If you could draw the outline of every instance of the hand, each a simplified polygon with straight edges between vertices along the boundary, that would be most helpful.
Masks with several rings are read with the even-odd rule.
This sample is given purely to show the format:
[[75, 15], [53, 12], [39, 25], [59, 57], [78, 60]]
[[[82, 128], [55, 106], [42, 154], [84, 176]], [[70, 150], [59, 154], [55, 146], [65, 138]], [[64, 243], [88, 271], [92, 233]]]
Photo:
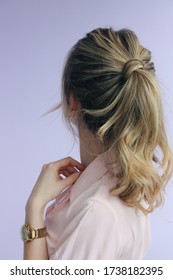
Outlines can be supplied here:
[[63, 159], [43, 165], [41, 172], [38, 178], [30, 196], [28, 200], [27, 205], [26, 207], [33, 203], [39, 207], [43, 207], [50, 201], [56, 197], [61, 191], [61, 190], [69, 185], [73, 184], [78, 178], [80, 174], [81, 173], [79, 172], [84, 170], [84, 166], [82, 164], [70, 157], [68, 157]]

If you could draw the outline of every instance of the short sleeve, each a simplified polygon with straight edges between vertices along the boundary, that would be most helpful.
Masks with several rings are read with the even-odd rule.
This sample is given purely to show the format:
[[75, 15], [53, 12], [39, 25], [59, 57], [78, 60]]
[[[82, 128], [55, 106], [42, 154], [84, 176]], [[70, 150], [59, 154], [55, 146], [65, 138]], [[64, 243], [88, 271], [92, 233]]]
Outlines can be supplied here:
[[54, 254], [49, 259], [59, 259], [78, 260], [76, 259], [84, 260], [88, 260], [115, 259], [119, 259], [121, 252], [121, 236], [118, 225], [116, 217], [112, 210], [106, 204], [101, 201], [92, 200], [88, 203], [88, 207], [83, 213], [77, 226], [69, 235], [67, 233], [66, 237], [56, 250]]

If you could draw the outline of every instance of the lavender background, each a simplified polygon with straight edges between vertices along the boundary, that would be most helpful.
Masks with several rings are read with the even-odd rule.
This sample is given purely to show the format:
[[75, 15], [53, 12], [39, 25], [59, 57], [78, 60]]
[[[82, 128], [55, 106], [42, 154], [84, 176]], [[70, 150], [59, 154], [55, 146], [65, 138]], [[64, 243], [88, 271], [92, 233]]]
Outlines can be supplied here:
[[[167, 0], [162, 1], [156, 0], [129, 0], [109, 0], [105, 1], [93, 0], [84, 1], [80, 0], [49, 0], [0, 0], [0, 118], [1, 124], [0, 129], [0, 213], [1, 217], [0, 236], [0, 259], [22, 259], [22, 250], [23, 245], [19, 235], [19, 230], [24, 221], [24, 211], [25, 203], [44, 163], [56, 160], [69, 155], [79, 160], [78, 148], [76, 144], [71, 152], [73, 144], [73, 138], [62, 122], [60, 112], [44, 118], [39, 118], [47, 109], [59, 99], [61, 72], [65, 57], [70, 47], [87, 32], [97, 27], [107, 27], [112, 26], [116, 28], [128, 27], [134, 29], [144, 46], [148, 47], [152, 51], [157, 73], [164, 91], [164, 100], [166, 124], [171, 143], [173, 143], [172, 129], [173, 105], [173, 81], [172, 77], [173, 69], [173, 54], [172, 50], [173, 40], [172, 34], [173, 18], [173, 0]], [[164, 207], [151, 215], [152, 229], [152, 245], [145, 259], [173, 259], [173, 182], [170, 182], [167, 188], [167, 195]]]

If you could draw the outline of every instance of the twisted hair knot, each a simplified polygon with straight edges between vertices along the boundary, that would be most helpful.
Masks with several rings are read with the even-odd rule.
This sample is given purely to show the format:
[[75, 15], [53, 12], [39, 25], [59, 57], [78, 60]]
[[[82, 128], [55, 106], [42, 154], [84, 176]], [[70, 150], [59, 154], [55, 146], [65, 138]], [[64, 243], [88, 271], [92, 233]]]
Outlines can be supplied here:
[[133, 72], [139, 69], [144, 69], [144, 64], [141, 60], [134, 58], [129, 60], [125, 63], [125, 64], [123, 68], [122, 74], [124, 79], [126, 80], [130, 77]]

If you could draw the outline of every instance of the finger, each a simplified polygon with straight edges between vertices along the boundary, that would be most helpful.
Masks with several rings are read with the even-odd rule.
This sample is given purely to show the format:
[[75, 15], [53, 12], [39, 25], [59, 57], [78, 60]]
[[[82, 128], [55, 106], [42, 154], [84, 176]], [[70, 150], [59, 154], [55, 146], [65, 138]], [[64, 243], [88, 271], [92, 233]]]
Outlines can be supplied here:
[[85, 168], [81, 163], [70, 157], [63, 159], [63, 163], [62, 161], [63, 166], [66, 166], [71, 169], [73, 168], [73, 171], [77, 171], [75, 170], [77, 169], [81, 171], [83, 171]]
[[52, 162], [52, 164], [56, 167], [54, 168], [60, 169], [60, 168], [64, 169], [64, 167], [65, 167], [69, 166], [67, 165], [72, 166], [76, 168], [81, 171], [83, 171], [85, 168], [81, 163], [70, 157], [69, 157], [56, 161]]
[[58, 174], [59, 176], [62, 175], [66, 177], [70, 176], [72, 174], [70, 173], [66, 170], [61, 170]]
[[70, 165], [69, 165], [63, 169], [61, 169], [58, 171], [59, 175], [62, 171], [63, 173], [65, 169], [69, 174], [69, 175], [77, 171], [78, 170], [74, 167]]
[[60, 188], [62, 189], [67, 186], [72, 184], [75, 183], [78, 178], [80, 174], [79, 172], [76, 172], [72, 174], [63, 180], [62, 179]]
[[64, 180], [64, 179], [63, 175], [59, 175], [59, 179]]
[[63, 176], [67, 177], [74, 173], [78, 172], [79, 174], [79, 172], [82, 173], [76, 169], [75, 168], [71, 166], [67, 166], [66, 169], [60, 170], [59, 169], [58, 175], [62, 174]]

